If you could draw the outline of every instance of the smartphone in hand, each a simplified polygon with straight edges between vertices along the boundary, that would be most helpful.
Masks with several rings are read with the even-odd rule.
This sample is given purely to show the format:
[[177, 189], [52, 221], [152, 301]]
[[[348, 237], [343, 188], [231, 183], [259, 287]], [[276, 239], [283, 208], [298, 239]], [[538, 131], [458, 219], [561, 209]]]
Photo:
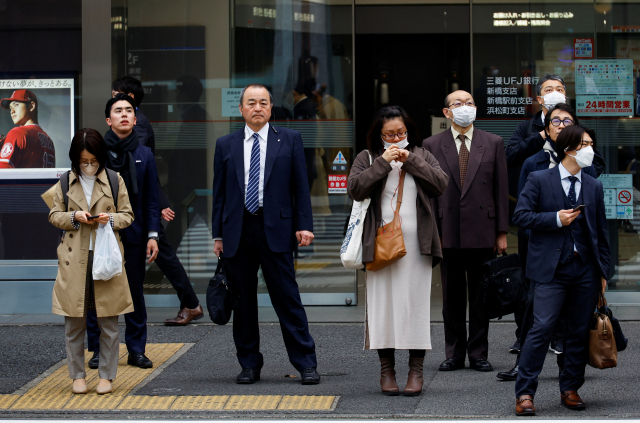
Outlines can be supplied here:
[[100, 217], [99, 215], [94, 215], [96, 216], [88, 216], [87, 219], [89, 221], [96, 219]]
[[581, 211], [587, 206], [585, 205], [578, 205], [580, 206], [576, 206], [572, 211], [572, 212]]

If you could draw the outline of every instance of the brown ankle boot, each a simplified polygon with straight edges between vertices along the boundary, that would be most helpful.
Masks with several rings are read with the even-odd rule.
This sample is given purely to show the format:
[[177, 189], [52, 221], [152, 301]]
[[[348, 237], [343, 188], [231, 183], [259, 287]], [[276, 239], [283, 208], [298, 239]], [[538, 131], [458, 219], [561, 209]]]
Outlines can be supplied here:
[[396, 381], [395, 376], [396, 373], [394, 369], [395, 364], [395, 360], [391, 358], [380, 358], [381, 366], [381, 374], [380, 383], [382, 392], [384, 395], [393, 396], [399, 395], [399, 388]]
[[422, 391], [423, 381], [423, 367], [424, 357], [409, 357], [409, 371], [407, 384], [404, 390], [404, 396], [416, 396], [420, 395]]

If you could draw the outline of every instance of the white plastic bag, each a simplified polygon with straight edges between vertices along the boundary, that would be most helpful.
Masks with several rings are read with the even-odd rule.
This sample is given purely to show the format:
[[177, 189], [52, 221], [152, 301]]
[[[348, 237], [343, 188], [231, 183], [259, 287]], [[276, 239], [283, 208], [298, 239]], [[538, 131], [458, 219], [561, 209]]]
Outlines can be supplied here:
[[[362, 269], [364, 266], [362, 259], [363, 248], [362, 243], [364, 222], [371, 199], [368, 198], [362, 201], [354, 201], [345, 238], [341, 247], [340, 256], [343, 266], [349, 269]], [[372, 164], [372, 158], [369, 152], [370, 167]]]
[[94, 245], [93, 268], [93, 280], [108, 280], [114, 277], [122, 274], [123, 261], [120, 249], [114, 233], [109, 223], [105, 224], [100, 224], [97, 230], [96, 239]]

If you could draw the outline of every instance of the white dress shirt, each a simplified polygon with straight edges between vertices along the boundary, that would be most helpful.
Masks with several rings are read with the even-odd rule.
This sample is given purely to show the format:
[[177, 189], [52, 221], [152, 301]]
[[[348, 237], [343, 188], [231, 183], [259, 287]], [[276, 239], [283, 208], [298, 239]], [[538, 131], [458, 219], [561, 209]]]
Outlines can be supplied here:
[[[259, 188], [259, 207], [263, 207], [264, 177], [265, 165], [266, 159], [267, 139], [269, 131], [269, 122], [258, 131], [260, 151], [260, 165]], [[244, 147], [244, 162], [245, 184], [245, 204], [246, 202], [246, 197], [250, 171], [251, 157], [251, 151], [253, 146], [254, 140], [253, 134], [256, 133], [245, 124], [245, 135], [243, 149]]]
[[[464, 134], [465, 136], [465, 144], [467, 148], [467, 149], [470, 153], [470, 148], [473, 135], [474, 128], [473, 124], [470, 129]], [[451, 126], [451, 129], [454, 139], [458, 153], [459, 155], [461, 144], [461, 142], [458, 137], [459, 137], [460, 133], [459, 132], [455, 130], [453, 126]]]
[[[562, 187], [568, 198], [568, 196], [571, 185], [571, 181], [569, 180], [569, 176], [573, 176], [577, 177], [575, 184], [575, 188], [576, 202], [579, 197], [581, 188], [581, 169], [576, 175], [572, 175], [561, 163], [558, 166], [560, 174]], [[559, 212], [557, 214], [557, 225], [559, 229], [563, 226], [560, 219]], [[577, 251], [574, 243], [574, 251], [578, 252]], [[574, 205], [578, 206], [579, 204]]]

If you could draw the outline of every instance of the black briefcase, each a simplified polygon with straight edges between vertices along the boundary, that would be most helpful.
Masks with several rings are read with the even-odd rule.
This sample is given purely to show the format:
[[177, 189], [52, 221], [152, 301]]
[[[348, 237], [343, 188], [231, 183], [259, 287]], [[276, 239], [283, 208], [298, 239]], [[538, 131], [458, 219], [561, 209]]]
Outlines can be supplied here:
[[482, 282], [478, 294], [477, 302], [480, 302], [488, 319], [500, 318], [504, 316], [515, 312], [524, 308], [528, 296], [528, 292], [523, 270], [521, 264], [520, 258], [518, 254], [510, 254], [490, 260], [482, 265]]
[[211, 320], [218, 325], [224, 325], [228, 323], [231, 317], [232, 312], [237, 306], [237, 297], [234, 293], [226, 277], [224, 269], [224, 260], [221, 253], [218, 263], [215, 275], [211, 278], [207, 289], [206, 298], [207, 307]]

